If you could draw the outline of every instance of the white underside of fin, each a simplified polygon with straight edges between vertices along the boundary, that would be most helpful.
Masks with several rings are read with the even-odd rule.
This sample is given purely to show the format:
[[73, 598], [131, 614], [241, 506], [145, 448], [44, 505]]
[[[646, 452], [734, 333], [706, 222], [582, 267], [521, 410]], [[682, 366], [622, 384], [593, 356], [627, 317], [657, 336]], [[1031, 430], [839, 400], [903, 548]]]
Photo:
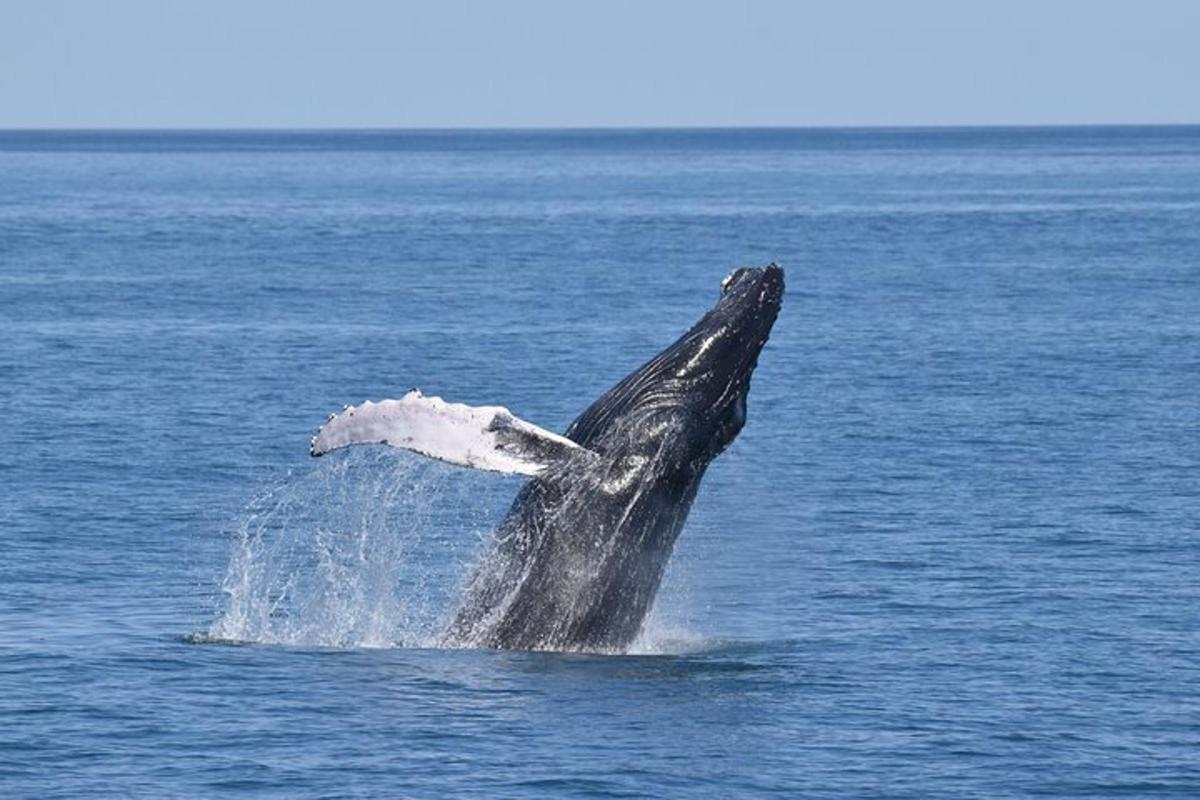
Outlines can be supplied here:
[[313, 438], [310, 452], [315, 457], [346, 446], [360, 444], [385, 444], [458, 465], [509, 474], [536, 475], [550, 463], [575, 453], [586, 452], [572, 441], [520, 419], [501, 406], [473, 406], [447, 402], [437, 397], [427, 397], [415, 388], [398, 400], [390, 399], [346, 408], [329, 419]]

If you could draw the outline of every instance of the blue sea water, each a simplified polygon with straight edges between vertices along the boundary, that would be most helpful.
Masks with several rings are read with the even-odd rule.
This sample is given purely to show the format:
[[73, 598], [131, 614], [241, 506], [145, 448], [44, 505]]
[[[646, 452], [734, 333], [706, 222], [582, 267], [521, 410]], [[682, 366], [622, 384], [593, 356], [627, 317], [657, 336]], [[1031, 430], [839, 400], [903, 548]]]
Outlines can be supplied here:
[[[2, 797], [810, 797], [965, 798], [1200, 797], [1200, 128], [436, 132], [0, 132], [0, 402], [6, 422], [0, 468], [0, 792]], [[506, 404], [524, 418], [560, 430], [599, 393], [677, 336], [710, 305], [730, 268], [774, 260], [786, 266], [789, 293], [752, 384], [747, 428], [707, 475], [645, 632], [629, 656], [438, 650], [436, 629], [519, 481], [372, 449], [310, 460], [307, 439], [332, 409], [416, 387], [461, 402]]]

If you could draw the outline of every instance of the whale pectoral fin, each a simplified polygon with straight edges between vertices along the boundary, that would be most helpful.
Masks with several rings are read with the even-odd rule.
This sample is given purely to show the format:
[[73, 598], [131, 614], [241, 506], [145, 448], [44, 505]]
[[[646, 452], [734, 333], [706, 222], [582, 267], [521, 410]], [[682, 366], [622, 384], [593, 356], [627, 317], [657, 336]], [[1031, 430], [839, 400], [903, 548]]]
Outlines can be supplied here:
[[446, 402], [437, 397], [427, 397], [414, 389], [398, 400], [369, 401], [333, 415], [312, 439], [310, 453], [315, 457], [352, 444], [385, 444], [458, 465], [509, 474], [536, 475], [548, 466], [589, 452], [568, 439], [515, 417], [506, 408], [498, 406], [471, 406]]
[[595, 456], [592, 452], [570, 440], [505, 412], [494, 417], [486, 430], [494, 437], [496, 449], [515, 458], [531, 463], [545, 465], [564, 462], [573, 458]]

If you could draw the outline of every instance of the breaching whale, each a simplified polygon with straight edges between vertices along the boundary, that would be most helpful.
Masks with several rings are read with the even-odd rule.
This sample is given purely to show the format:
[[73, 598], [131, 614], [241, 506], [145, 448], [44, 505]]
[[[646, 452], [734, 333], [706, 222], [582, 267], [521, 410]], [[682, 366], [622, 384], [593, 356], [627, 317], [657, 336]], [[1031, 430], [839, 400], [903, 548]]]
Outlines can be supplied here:
[[530, 476], [469, 579], [460, 604], [442, 636], [446, 645], [514, 649], [623, 652], [638, 635], [708, 464], [731, 443], [745, 424], [750, 379], [779, 310], [784, 288], [782, 267], [736, 269], [722, 281], [719, 301], [677, 341], [615, 385], [575, 419], [561, 437], [514, 416], [503, 407], [455, 405], [413, 390], [402, 398], [347, 408], [329, 419], [312, 441], [313, 456], [350, 444], [385, 443], [465, 466]]

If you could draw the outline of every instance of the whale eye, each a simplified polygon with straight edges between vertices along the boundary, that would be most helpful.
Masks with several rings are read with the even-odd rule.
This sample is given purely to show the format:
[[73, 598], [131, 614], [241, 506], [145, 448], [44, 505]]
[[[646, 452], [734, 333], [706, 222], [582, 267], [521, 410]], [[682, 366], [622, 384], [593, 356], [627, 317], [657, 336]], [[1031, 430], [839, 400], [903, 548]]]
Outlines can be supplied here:
[[713, 440], [718, 452], [721, 452], [731, 444], [745, 425], [747, 414], [745, 391], [739, 393], [737, 397], [725, 410], [719, 419]]
[[746, 422], [747, 414], [747, 398], [745, 393], [741, 393], [733, 404], [731, 411], [731, 418], [734, 429], [739, 432]]

